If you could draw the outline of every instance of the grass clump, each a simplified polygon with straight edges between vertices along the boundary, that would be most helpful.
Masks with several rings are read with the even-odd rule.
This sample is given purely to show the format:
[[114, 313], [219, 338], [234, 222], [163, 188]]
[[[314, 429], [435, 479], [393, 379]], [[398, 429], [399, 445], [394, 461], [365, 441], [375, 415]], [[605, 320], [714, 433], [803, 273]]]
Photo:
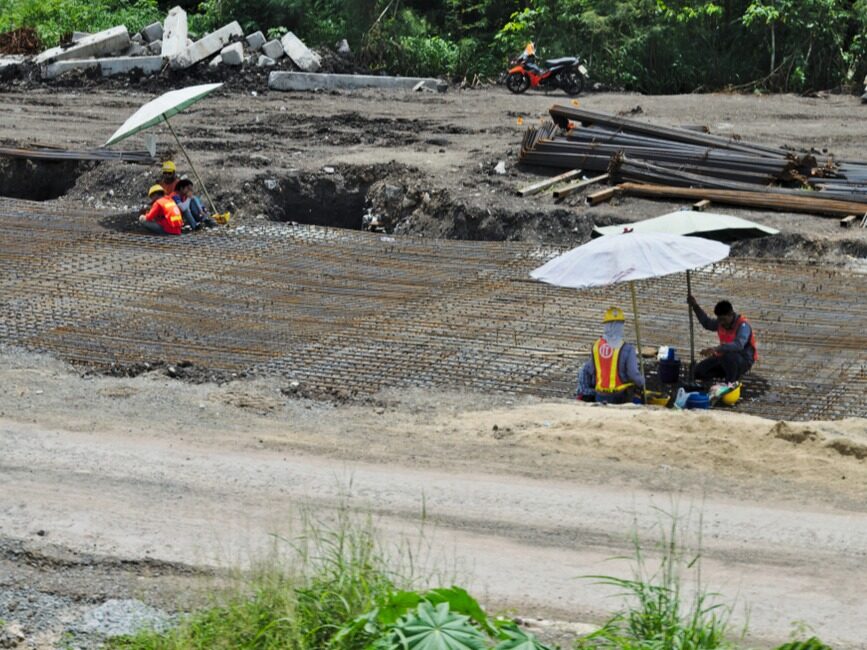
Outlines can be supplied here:
[[[732, 606], [718, 602], [715, 595], [707, 591], [701, 581], [701, 557], [699, 540], [699, 550], [691, 551], [685, 542], [677, 515], [667, 515], [671, 519], [667, 526], [660, 524], [659, 547], [662, 555], [657, 562], [652, 562], [646, 557], [637, 533], [633, 533], [634, 557], [633, 578], [625, 579], [608, 576], [591, 576], [601, 584], [620, 588], [626, 599], [626, 608], [604, 624], [600, 630], [579, 641], [575, 648], [587, 650], [723, 650], [736, 647], [728, 638]], [[685, 577], [689, 571], [695, 576], [691, 596], [684, 588]]]

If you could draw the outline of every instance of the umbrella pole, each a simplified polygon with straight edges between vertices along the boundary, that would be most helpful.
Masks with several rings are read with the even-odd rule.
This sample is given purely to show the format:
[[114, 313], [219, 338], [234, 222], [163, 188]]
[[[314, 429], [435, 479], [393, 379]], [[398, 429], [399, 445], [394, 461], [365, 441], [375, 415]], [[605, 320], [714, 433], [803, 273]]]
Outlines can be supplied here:
[[643, 395], [645, 404], [647, 404], [647, 400], [646, 377], [644, 367], [644, 362], [641, 348], [640, 327], [636, 295], [634, 284], [634, 282], [630, 281], [630, 287], [635, 324], [637, 346], [637, 350], [639, 361], [641, 375], [644, 380]]
[[[694, 379], [695, 361], [694, 327], [694, 315], [691, 305], [688, 305], [689, 319], [690, 345], [690, 355], [689, 378], [689, 382], [693, 383]], [[688, 296], [691, 296], [691, 279], [690, 272], [688, 269], [686, 272]]]
[[175, 139], [178, 145], [187, 161], [203, 191], [204, 192], [212, 210], [212, 214], [216, 215], [218, 212], [214, 203], [195, 167], [186, 150], [181, 143], [168, 118], [164, 113], [162, 116], [165, 122]]

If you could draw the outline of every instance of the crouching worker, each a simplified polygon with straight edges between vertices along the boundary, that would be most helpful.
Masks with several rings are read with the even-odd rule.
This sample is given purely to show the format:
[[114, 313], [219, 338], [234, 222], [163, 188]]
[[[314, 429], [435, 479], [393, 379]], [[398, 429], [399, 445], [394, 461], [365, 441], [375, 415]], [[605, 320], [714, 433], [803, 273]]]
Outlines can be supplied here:
[[181, 211], [185, 224], [194, 230], [198, 230], [204, 225], [210, 228], [218, 226], [216, 221], [209, 216], [205, 207], [201, 200], [193, 194], [193, 185], [192, 181], [186, 178], [182, 178], [177, 182], [175, 194], [172, 195], [174, 199]]
[[644, 386], [644, 379], [639, 370], [638, 352], [633, 344], [625, 343], [623, 339], [625, 320], [624, 312], [620, 308], [612, 307], [605, 311], [603, 318], [603, 336], [593, 344], [590, 359], [584, 365], [579, 373], [577, 398], [586, 401], [594, 401], [606, 403], [624, 403], [631, 400], [635, 389], [643, 390]]
[[145, 229], [154, 234], [165, 235], [180, 235], [182, 231], [183, 219], [180, 210], [174, 200], [166, 196], [163, 187], [157, 184], [150, 188], [148, 195], [151, 205], [150, 210], [145, 214], [140, 215], [139, 221]]
[[702, 309], [694, 296], [689, 295], [687, 301], [695, 313], [702, 326], [707, 330], [717, 332], [720, 343], [717, 347], [704, 348], [700, 351], [704, 359], [695, 366], [695, 378], [700, 381], [708, 381], [715, 378], [722, 378], [729, 384], [736, 382], [751, 369], [758, 357], [756, 339], [751, 326], [747, 319], [735, 312], [731, 303], [725, 299], [715, 304], [714, 313], [717, 318], [710, 318]]

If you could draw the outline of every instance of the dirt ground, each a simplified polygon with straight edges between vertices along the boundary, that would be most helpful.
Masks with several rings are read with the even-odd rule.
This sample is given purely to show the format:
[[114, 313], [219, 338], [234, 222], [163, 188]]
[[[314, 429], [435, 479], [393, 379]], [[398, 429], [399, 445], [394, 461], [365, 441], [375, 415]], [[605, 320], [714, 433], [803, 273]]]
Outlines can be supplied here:
[[[360, 402], [332, 401], [274, 379], [192, 384], [168, 378], [163, 367], [128, 379], [83, 373], [45, 355], [6, 349], [0, 356], [0, 616], [23, 630], [22, 648], [97, 644], [74, 624], [89, 608], [111, 599], [135, 598], [171, 613], [202, 601], [201, 591], [228, 566], [244, 566], [278, 534], [290, 535], [300, 507], [328, 514], [349, 498], [354, 509], [373, 512], [384, 533], [418, 537], [422, 511], [427, 522], [428, 562], [449, 570], [493, 607], [556, 622], [560, 640], [617, 609], [621, 601], [579, 576], [605, 573], [628, 574], [628, 564], [611, 558], [629, 553], [632, 528], [650, 540], [664, 512], [679, 511], [694, 542], [702, 530], [705, 583], [729, 602], [736, 600], [735, 622], [750, 622], [750, 643], [762, 648], [785, 640], [795, 625], [807, 626], [836, 648], [865, 648], [863, 586], [867, 580], [867, 421], [780, 422], [733, 414], [658, 411], [457, 392], [387, 391]], [[338, 93], [272, 93], [255, 83], [231, 86], [173, 121], [218, 202], [233, 211], [236, 226], [268, 219], [357, 228], [366, 209], [385, 215], [392, 232], [433, 237], [541, 241], [563, 246], [587, 240], [592, 226], [656, 216], [682, 205], [627, 198], [589, 209], [578, 195], [558, 204], [546, 196], [519, 200], [512, 191], [539, 177], [515, 166], [522, 130], [565, 96], [533, 94], [516, 97], [496, 88], [434, 94]], [[858, 98], [732, 95], [656, 97], [592, 93], [580, 99], [582, 107], [611, 112], [627, 111], [659, 124], [706, 125], [713, 131], [771, 143], [830, 150], [842, 158], [863, 159], [867, 132]], [[88, 148], [100, 145], [155, 89], [146, 84], [44, 86], [12, 82], [0, 87], [0, 144]], [[1, 162], [0, 194], [117, 212], [121, 221], [139, 211], [141, 195], [157, 176], [157, 167], [135, 164], [24, 164]], [[718, 208], [781, 229], [782, 236], [735, 247], [735, 253], [839, 265], [863, 273], [867, 230], [842, 230], [835, 219]], [[156, 131], [161, 152], [175, 147], [165, 129]], [[141, 150], [143, 140], [133, 137], [127, 147]], [[507, 175], [492, 171], [502, 159]]]

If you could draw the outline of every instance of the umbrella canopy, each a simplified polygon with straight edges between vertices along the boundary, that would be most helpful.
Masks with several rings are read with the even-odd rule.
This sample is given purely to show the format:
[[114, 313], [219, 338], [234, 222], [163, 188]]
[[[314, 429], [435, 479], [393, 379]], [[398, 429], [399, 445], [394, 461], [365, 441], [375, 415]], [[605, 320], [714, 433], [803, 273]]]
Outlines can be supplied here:
[[158, 124], [177, 114], [223, 85], [222, 83], [193, 86], [165, 93], [141, 107], [131, 116], [124, 123], [106, 142], [105, 146], [111, 145], [150, 127]]
[[617, 234], [629, 231], [639, 233], [666, 233], [687, 236], [697, 236], [723, 242], [730, 242], [779, 234], [778, 230], [738, 217], [713, 213], [682, 210], [633, 223], [602, 227], [597, 226], [593, 229], [592, 237]]
[[556, 286], [576, 288], [600, 287], [622, 282], [658, 277], [702, 267], [726, 258], [730, 249], [728, 245], [700, 238], [658, 233], [630, 233], [598, 238], [558, 256], [530, 273], [533, 278]]

